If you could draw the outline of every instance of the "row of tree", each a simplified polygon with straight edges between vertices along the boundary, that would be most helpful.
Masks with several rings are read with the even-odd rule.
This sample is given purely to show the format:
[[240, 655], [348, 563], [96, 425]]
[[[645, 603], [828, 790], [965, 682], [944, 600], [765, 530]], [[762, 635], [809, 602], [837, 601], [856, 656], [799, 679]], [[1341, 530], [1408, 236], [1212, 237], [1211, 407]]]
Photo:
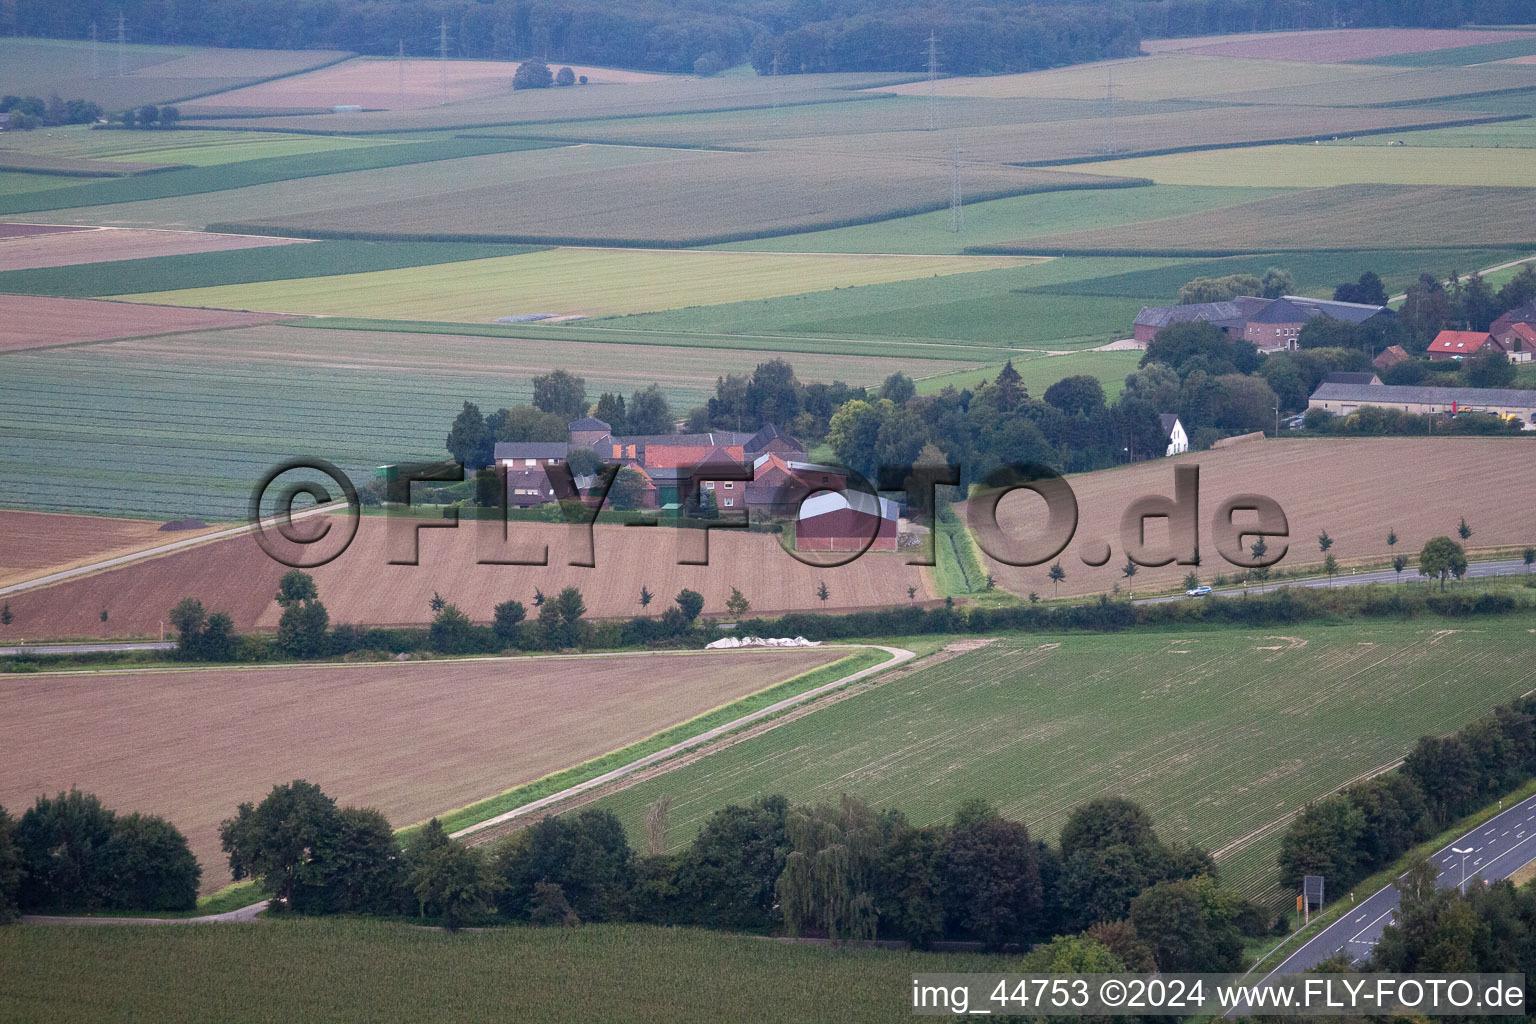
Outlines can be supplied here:
[[194, 908], [202, 871], [180, 831], [160, 817], [135, 813], [119, 815], [103, 806], [97, 797], [72, 789], [55, 797], [41, 797], [17, 820], [0, 807], [0, 925], [14, 918], [18, 912], [82, 912], [104, 910], [172, 911]]
[[97, 104], [80, 99], [65, 100], [56, 94], [52, 94], [45, 100], [35, 96], [7, 95], [0, 99], [0, 113], [11, 113], [8, 128], [15, 130], [30, 130], [38, 127], [94, 123], [103, 116], [102, 108]]
[[1528, 697], [1478, 718], [1448, 737], [1421, 737], [1401, 767], [1309, 805], [1290, 826], [1282, 840], [1279, 862], [1283, 883], [1298, 888], [1303, 874], [1322, 874], [1338, 894], [1357, 881], [1390, 865], [1400, 856], [1463, 815], [1485, 805], [1536, 775], [1536, 699]]
[[644, 815], [645, 853], [634, 851], [621, 821], [611, 811], [590, 809], [539, 821], [490, 849], [466, 847], [448, 837], [436, 818], [397, 846], [378, 812], [340, 807], [310, 782], [276, 786], [260, 804], [245, 803], [220, 829], [234, 877], [255, 877], [273, 897], [274, 907], [297, 913], [414, 913], [441, 918], [449, 928], [492, 913], [504, 921], [551, 925], [628, 921], [846, 939], [896, 938], [924, 947], [941, 940], [976, 940], [993, 949], [1020, 948], [1074, 932], [1101, 948], [1106, 963], [1167, 970], [1230, 970], [1239, 963], [1242, 934], [1264, 931], [1267, 916], [1217, 885], [1215, 867], [1204, 852], [1167, 847], [1141, 807], [1119, 798], [1096, 799], [1073, 811], [1056, 847], [1036, 840], [1022, 823], [1005, 818], [983, 801], [968, 801], [949, 822], [917, 827], [897, 810], [877, 810], [851, 797], [820, 805], [794, 805], [782, 796], [764, 797], [712, 813], [691, 841], [669, 854], [670, 797], [655, 800]]

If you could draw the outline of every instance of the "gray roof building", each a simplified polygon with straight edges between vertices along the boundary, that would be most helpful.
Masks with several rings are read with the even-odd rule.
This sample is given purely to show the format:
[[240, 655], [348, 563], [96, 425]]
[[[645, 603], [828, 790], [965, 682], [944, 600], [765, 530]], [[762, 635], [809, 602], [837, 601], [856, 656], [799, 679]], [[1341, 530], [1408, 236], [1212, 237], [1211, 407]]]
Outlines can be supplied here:
[[1309, 408], [1320, 408], [1338, 415], [1347, 415], [1362, 406], [1389, 408], [1415, 414], [1435, 414], [1465, 411], [1486, 412], [1505, 417], [1517, 417], [1530, 424], [1536, 417], [1536, 390], [1421, 386], [1403, 386], [1324, 383], [1309, 397]]
[[566, 442], [497, 442], [494, 447], [493, 458], [498, 461], [509, 459], [563, 460], [568, 456], [570, 445]]

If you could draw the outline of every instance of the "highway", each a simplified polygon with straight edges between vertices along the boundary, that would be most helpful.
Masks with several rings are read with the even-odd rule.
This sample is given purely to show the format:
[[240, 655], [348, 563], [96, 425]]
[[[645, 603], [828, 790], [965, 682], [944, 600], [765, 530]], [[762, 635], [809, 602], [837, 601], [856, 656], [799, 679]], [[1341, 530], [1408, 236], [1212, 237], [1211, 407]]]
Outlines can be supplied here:
[[[1505, 878], [1536, 858], [1536, 795], [1506, 810], [1434, 853], [1431, 859], [1439, 866], [1438, 885], [1443, 888], [1457, 887], [1463, 883], [1463, 857], [1455, 850], [1470, 850], [1465, 857], [1465, 884], [1477, 884], [1478, 879], [1495, 880]], [[1360, 901], [1334, 923], [1316, 935], [1265, 976], [1300, 973], [1343, 950], [1354, 959], [1362, 960], [1370, 954], [1399, 905], [1399, 893], [1393, 884]], [[1349, 900], [1348, 894], [1334, 891], [1331, 898]]]
[[[1416, 564], [1408, 567], [1400, 575], [1389, 569], [1361, 572], [1343, 572], [1331, 578], [1324, 576], [1280, 580], [1262, 585], [1254, 584], [1245, 589], [1247, 593], [1269, 592], [1282, 587], [1343, 587], [1364, 585], [1374, 583], [1396, 583], [1403, 579], [1421, 580]], [[1470, 562], [1464, 578], [1479, 578], [1520, 574], [1528, 571], [1522, 559]], [[1160, 597], [1137, 599], [1132, 603], [1151, 604], [1193, 599], [1182, 593]], [[1242, 586], [1214, 589], [1212, 596], [1230, 596], [1246, 593]]]

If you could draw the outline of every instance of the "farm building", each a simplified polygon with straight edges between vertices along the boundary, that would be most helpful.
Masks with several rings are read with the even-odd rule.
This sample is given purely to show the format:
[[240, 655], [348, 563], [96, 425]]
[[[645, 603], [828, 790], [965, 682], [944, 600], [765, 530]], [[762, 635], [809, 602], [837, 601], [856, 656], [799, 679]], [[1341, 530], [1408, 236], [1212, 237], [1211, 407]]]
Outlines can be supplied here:
[[1399, 345], [1390, 345], [1371, 361], [1378, 371], [1383, 371], [1401, 363], [1412, 360], [1412, 357]]
[[526, 508], [551, 502], [557, 499], [545, 467], [564, 463], [570, 446], [563, 442], [499, 442], [494, 446], [493, 455], [497, 471], [504, 475], [509, 507]]
[[1165, 455], [1169, 457], [1189, 451], [1189, 438], [1178, 415], [1166, 413], [1160, 415], [1160, 421], [1163, 432], [1167, 439], [1168, 443]]
[[1353, 324], [1363, 323], [1375, 317], [1394, 315], [1388, 307], [1288, 295], [1272, 299], [1242, 295], [1228, 301], [1164, 307], [1143, 307], [1134, 321], [1134, 337], [1137, 342], [1147, 343], [1163, 328], [1180, 323], [1199, 321], [1209, 322], [1232, 337], [1248, 340], [1262, 351], [1296, 350], [1301, 329], [1312, 319], [1323, 316]]
[[896, 502], [860, 491], [816, 493], [801, 505], [796, 524], [795, 542], [797, 550], [811, 552], [853, 552], [866, 550], [894, 552], [898, 543], [899, 510]]
[[1528, 430], [1536, 428], [1536, 390], [1411, 386], [1330, 384], [1325, 382], [1310, 396], [1309, 409], [1322, 409], [1336, 415], [1348, 415], [1365, 406], [1393, 409], [1419, 415], [1479, 412], [1519, 419]]
[[1367, 372], [1334, 371], [1327, 374], [1320, 383], [1380, 386], [1383, 382], [1375, 373]]
[[1490, 332], [1496, 339], [1502, 343], [1505, 335], [1516, 325], [1520, 324], [1531, 325], [1536, 325], [1536, 299], [1532, 299], [1506, 313], [1494, 321], [1490, 327]]
[[1432, 361], [1459, 360], [1488, 351], [1502, 351], [1489, 332], [1442, 330], [1430, 344], [1426, 353]]
[[1494, 335], [1495, 341], [1505, 353], [1511, 363], [1528, 363], [1536, 359], [1536, 325], [1525, 323], [1512, 324], [1502, 335]]
[[748, 507], [772, 515], [793, 515], [803, 500], [818, 491], [843, 491], [846, 486], [846, 469], [787, 459], [777, 453], [770, 452], [759, 456], [753, 463], [753, 477], [746, 490]]

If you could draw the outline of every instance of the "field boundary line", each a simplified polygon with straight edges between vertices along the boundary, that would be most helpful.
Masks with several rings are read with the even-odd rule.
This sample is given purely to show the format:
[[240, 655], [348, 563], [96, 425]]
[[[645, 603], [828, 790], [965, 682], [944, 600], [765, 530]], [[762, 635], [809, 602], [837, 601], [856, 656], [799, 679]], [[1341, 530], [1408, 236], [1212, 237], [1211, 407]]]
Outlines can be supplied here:
[[451, 833], [450, 838], [461, 839], [563, 801], [616, 780], [729, 733], [862, 679], [913, 660], [917, 655], [909, 649], [880, 645], [849, 644], [839, 646], [849, 649], [877, 649], [890, 654], [892, 658], [790, 697], [647, 755], [605, 773]]

